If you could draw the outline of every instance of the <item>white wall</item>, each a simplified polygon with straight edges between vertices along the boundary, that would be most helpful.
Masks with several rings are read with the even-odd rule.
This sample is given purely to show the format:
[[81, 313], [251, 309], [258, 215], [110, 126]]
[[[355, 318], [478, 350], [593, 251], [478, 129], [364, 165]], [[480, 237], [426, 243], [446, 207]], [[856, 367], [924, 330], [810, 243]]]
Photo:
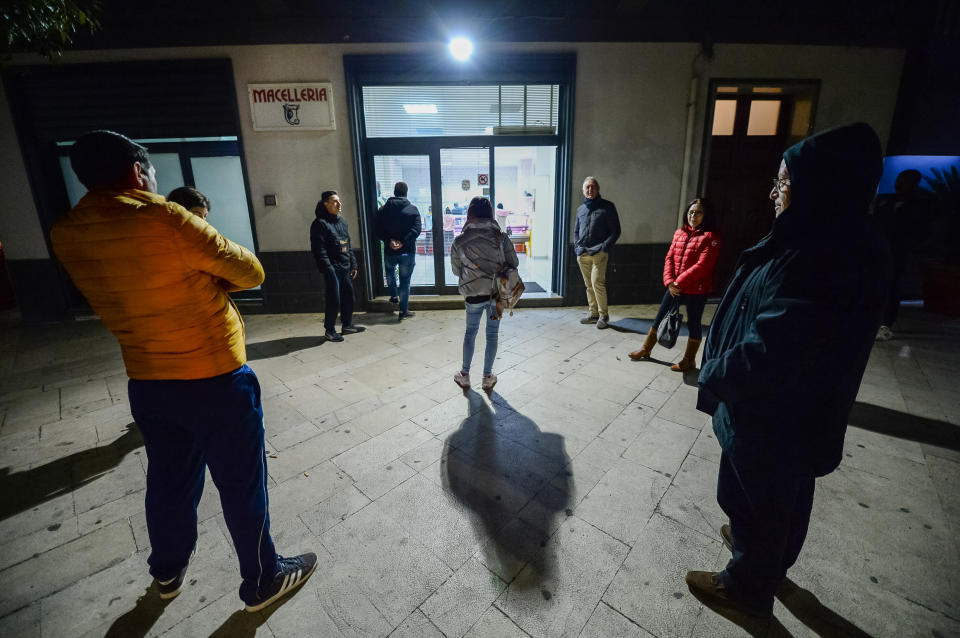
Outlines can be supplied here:
[[[698, 45], [685, 43], [542, 43], [492, 46], [492, 50], [517, 52], [576, 51], [578, 58], [576, 90], [573, 180], [569, 185], [574, 205], [582, 201], [580, 186], [584, 175], [597, 175], [603, 195], [618, 204], [623, 226], [622, 243], [668, 242], [676, 226], [678, 202], [693, 195], [699, 164], [707, 89], [709, 77], [756, 79], [820, 79], [821, 89], [815, 124], [818, 130], [860, 119], [871, 124], [886, 143], [895, 104], [903, 59], [903, 50], [835, 47], [756, 45], [716, 45], [714, 60], [696, 65], [702, 79], [695, 120], [690, 188], [682, 199], [680, 191], [689, 84]], [[309, 250], [308, 230], [320, 192], [332, 188], [340, 191], [345, 216], [357, 236], [357, 209], [342, 62], [343, 54], [441, 51], [441, 43], [409, 45], [383, 44], [276, 45], [74, 52], [66, 55], [62, 63], [148, 59], [231, 57], [233, 64], [241, 124], [260, 250]], [[332, 81], [338, 130], [327, 132], [253, 132], [246, 89], [249, 82]], [[0, 92], [0, 188], [5, 204], [0, 210], [0, 238], [10, 259], [43, 258], [47, 253], [11, 120], [6, 95]], [[279, 206], [263, 207], [263, 194], [278, 193]], [[37, 64], [39, 59], [22, 57], [13, 62]]]

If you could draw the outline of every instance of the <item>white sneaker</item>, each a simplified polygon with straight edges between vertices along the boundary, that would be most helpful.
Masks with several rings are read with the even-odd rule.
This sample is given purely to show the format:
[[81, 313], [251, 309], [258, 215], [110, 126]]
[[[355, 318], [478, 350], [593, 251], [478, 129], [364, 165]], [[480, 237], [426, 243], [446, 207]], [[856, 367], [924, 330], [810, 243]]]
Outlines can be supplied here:
[[885, 341], [889, 340], [893, 337], [893, 333], [891, 329], [887, 326], [881, 325], [876, 336], [876, 341]]
[[488, 375], [484, 375], [482, 381], [482, 387], [483, 391], [488, 393], [492, 391], [497, 382], [497, 377], [493, 374]]
[[462, 371], [458, 371], [454, 376], [454, 382], [462, 388], [466, 389], [470, 387], [470, 382], [469, 373], [465, 373]]

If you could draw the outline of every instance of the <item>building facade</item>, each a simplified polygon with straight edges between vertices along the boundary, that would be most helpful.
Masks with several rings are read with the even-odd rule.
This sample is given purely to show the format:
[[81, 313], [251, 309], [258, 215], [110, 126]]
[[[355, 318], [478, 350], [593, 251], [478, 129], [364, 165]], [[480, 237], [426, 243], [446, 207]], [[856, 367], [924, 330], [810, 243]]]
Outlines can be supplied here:
[[[424, 220], [414, 293], [439, 296], [452, 290], [442, 255], [470, 196], [483, 194], [504, 205], [502, 217], [543, 296], [574, 306], [586, 299], [571, 248], [572, 224], [584, 176], [597, 176], [603, 196], [617, 203], [623, 229], [607, 279], [611, 303], [650, 303], [660, 298], [662, 260], [687, 201], [702, 194], [721, 200], [729, 246], [742, 248], [773, 221], [765, 194], [785, 145], [814, 132], [857, 120], [871, 124], [885, 145], [891, 133], [905, 55], [905, 49], [800, 45], [719, 44], [707, 52], [696, 43], [480, 43], [469, 62], [451, 60], [444, 42], [416, 44], [347, 44], [259, 45], [74, 51], [52, 66], [20, 55], [5, 70], [0, 105], [0, 189], [0, 239], [20, 311], [26, 320], [65, 318], [89, 312], [51, 256], [48, 233], [51, 222], [82, 193], [65, 160], [71, 141], [89, 128], [111, 128], [143, 141], [157, 159], [161, 193], [185, 182], [213, 192], [210, 222], [226, 235], [254, 248], [266, 267], [267, 282], [244, 301], [250, 309], [268, 312], [314, 312], [323, 308], [323, 284], [309, 251], [309, 227], [322, 190], [339, 190], [363, 273], [357, 293], [363, 305], [384, 293], [379, 244], [372, 236], [372, 215], [400, 177], [407, 181]], [[249, 92], [263, 85], [329, 88], [328, 127], [297, 127], [317, 114], [299, 103], [316, 93], [278, 93], [290, 129], [257, 125]]]

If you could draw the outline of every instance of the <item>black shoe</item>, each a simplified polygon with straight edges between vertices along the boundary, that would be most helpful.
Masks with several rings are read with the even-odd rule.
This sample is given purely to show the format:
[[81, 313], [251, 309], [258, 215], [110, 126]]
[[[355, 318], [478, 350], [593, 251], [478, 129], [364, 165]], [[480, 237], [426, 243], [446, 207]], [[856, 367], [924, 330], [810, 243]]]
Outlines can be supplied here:
[[416, 316], [416, 313], [408, 310], [409, 311], [398, 313], [398, 321], [401, 321], [406, 318], [411, 318]]
[[362, 326], [351, 325], [346, 326], [342, 326], [341, 331], [342, 334], [354, 334], [365, 331], [366, 327]]
[[245, 606], [247, 612], [256, 612], [268, 606], [286, 594], [303, 584], [313, 572], [316, 567], [317, 561], [316, 554], [309, 552], [295, 557], [287, 558], [278, 557], [278, 569], [273, 581], [268, 588], [266, 592]]
[[184, 566], [177, 576], [172, 579], [162, 582], [158, 579], [154, 579], [161, 599], [168, 600], [176, 597], [181, 591], [182, 586], [185, 579], [185, 575], [189, 566], [196, 554], [196, 546], [195, 546], [188, 560], [188, 564]]
[[390, 304], [395, 305], [399, 305], [399, 301], [398, 297], [390, 297], [389, 302]]
[[343, 342], [343, 336], [335, 331], [327, 330], [324, 335], [327, 341], [336, 342]]

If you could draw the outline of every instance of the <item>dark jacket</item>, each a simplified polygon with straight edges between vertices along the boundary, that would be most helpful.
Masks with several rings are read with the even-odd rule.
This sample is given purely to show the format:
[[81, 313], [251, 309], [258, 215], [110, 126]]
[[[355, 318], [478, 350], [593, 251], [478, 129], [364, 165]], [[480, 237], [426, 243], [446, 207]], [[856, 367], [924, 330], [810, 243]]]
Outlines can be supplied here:
[[[384, 253], [389, 255], [406, 254], [414, 254], [416, 250], [416, 241], [421, 232], [421, 218], [418, 209], [404, 197], [391, 197], [379, 208], [375, 223], [375, 235], [384, 243]], [[398, 239], [404, 244], [399, 250], [390, 249], [389, 243], [391, 239]]]
[[822, 476], [834, 470], [840, 462], [846, 425], [872, 348], [887, 293], [889, 250], [866, 214], [882, 170], [882, 151], [876, 134], [866, 124], [855, 124], [823, 132], [788, 149], [784, 154], [791, 183], [791, 202], [764, 239], [743, 253], [710, 327], [699, 377], [698, 409], [713, 415], [713, 427], [720, 445], [736, 464], [772, 466], [789, 473]]
[[328, 213], [322, 202], [318, 202], [315, 212], [316, 218], [312, 223], [310, 231], [311, 251], [321, 271], [332, 270], [338, 270], [342, 272], [358, 269], [356, 259], [351, 247], [347, 222], [340, 216], [335, 216]]
[[574, 248], [576, 255], [586, 254], [594, 255], [601, 251], [609, 253], [621, 234], [621, 228], [616, 207], [613, 203], [599, 196], [578, 207], [576, 217], [574, 229]]

